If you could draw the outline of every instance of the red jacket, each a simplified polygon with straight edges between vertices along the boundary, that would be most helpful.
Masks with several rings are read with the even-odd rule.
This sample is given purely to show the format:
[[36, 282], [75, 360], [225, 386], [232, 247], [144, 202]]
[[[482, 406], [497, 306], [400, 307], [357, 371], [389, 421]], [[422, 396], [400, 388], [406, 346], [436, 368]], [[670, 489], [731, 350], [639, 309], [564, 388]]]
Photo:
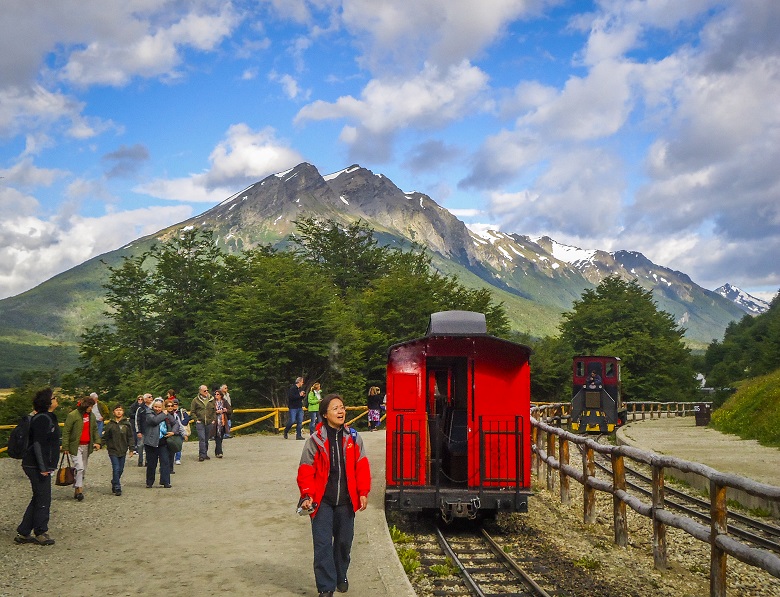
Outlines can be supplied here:
[[[319, 506], [325, 491], [330, 469], [329, 449], [327, 432], [323, 427], [324, 423], [320, 423], [313, 434], [306, 440], [298, 469], [297, 481], [302, 498], [309, 497]], [[360, 509], [360, 496], [368, 496], [371, 486], [371, 474], [362, 439], [355, 430], [345, 425], [342, 445], [345, 461], [347, 487], [354, 510]], [[316, 509], [310, 514], [313, 518]]]

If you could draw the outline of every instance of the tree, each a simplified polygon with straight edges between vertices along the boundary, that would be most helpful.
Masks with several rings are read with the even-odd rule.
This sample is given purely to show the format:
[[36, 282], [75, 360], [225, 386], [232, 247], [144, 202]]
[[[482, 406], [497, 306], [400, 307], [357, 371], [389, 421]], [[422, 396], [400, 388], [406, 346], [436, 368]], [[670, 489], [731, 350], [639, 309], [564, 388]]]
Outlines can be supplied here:
[[780, 367], [780, 293], [772, 302], [768, 311], [755, 317], [746, 315], [738, 322], [732, 322], [727, 328], [722, 342], [713, 341], [706, 352], [704, 360], [704, 372], [709, 385], [713, 387], [724, 387], [731, 386], [737, 381], [767, 374]]
[[585, 291], [580, 299], [574, 302], [573, 310], [564, 314], [560, 327], [562, 340], [571, 347], [572, 354], [618, 356], [623, 362], [623, 391], [627, 399], [666, 401], [693, 398], [697, 386], [689, 351], [683, 343], [684, 329], [677, 326], [672, 315], [658, 309], [650, 291], [645, 290], [634, 280], [626, 281], [616, 276], [610, 276], [602, 281], [596, 289]]
[[304, 218], [295, 222], [296, 230], [290, 239], [297, 245], [293, 252], [305, 262], [321, 266], [329, 279], [342, 294], [351, 289], [360, 291], [365, 289], [371, 281], [386, 274], [388, 270], [388, 250], [378, 246], [373, 236], [373, 230], [363, 221], [354, 222], [345, 227], [333, 220], [319, 222], [312, 218]]

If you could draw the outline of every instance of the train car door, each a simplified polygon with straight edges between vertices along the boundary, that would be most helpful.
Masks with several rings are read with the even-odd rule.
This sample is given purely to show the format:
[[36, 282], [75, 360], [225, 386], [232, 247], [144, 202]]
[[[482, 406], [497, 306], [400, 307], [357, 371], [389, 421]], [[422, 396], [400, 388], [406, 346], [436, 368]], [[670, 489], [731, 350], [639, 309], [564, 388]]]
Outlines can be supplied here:
[[468, 462], [468, 416], [467, 411], [469, 386], [467, 382], [468, 362], [467, 357], [428, 357], [426, 366], [428, 373], [427, 399], [430, 431], [431, 479], [434, 484], [441, 486], [455, 486], [467, 484]]

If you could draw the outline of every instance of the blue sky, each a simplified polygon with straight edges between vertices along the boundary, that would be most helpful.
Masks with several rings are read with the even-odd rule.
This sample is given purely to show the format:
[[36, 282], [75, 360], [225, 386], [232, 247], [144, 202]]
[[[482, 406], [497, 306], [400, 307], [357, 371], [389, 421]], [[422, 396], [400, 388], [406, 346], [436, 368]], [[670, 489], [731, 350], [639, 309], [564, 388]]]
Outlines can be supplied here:
[[424, 192], [474, 228], [549, 237], [585, 249], [638, 250], [656, 263], [688, 273], [695, 282], [711, 290], [727, 281], [765, 299], [780, 288], [780, 76], [780, 4], [774, 0], [616, 0], [565, 2], [553, 0], [180, 0], [60, 0], [48, 3], [4, 0], [0, 38], [0, 298], [18, 294], [81, 262], [204, 211], [255, 181], [307, 160], [325, 175], [355, 163], [391, 178], [403, 190]]

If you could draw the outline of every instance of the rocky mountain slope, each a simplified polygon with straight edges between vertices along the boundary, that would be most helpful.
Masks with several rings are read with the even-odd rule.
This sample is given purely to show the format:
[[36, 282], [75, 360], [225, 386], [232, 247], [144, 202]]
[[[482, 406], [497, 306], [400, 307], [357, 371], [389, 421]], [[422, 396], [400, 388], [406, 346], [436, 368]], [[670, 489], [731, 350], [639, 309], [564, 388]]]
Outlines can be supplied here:
[[348, 223], [361, 219], [375, 230], [380, 243], [404, 247], [416, 241], [430, 250], [436, 267], [447, 274], [457, 274], [466, 285], [489, 288], [506, 306], [515, 329], [537, 336], [555, 333], [559, 317], [586, 288], [593, 288], [606, 276], [614, 274], [636, 279], [654, 294], [660, 308], [670, 312], [683, 325], [692, 344], [702, 346], [721, 336], [727, 324], [745, 314], [740, 307], [726, 297], [699, 287], [684, 274], [652, 263], [638, 252], [584, 251], [563, 245], [547, 237], [538, 238], [492, 231], [479, 235], [425, 194], [401, 191], [389, 178], [356, 165], [323, 177], [312, 164], [303, 163], [290, 170], [270, 176], [242, 190], [206, 212], [75, 267], [22, 294], [0, 301], [0, 349], [13, 349], [13, 343], [44, 347], [58, 341], [71, 346], [83, 328], [100, 320], [103, 307], [101, 286], [107, 274], [104, 264], [118, 264], [122, 256], [140, 252], [188, 227], [197, 227], [214, 231], [218, 243], [227, 251], [236, 251], [267, 243], [284, 249], [297, 219], [305, 216]]

